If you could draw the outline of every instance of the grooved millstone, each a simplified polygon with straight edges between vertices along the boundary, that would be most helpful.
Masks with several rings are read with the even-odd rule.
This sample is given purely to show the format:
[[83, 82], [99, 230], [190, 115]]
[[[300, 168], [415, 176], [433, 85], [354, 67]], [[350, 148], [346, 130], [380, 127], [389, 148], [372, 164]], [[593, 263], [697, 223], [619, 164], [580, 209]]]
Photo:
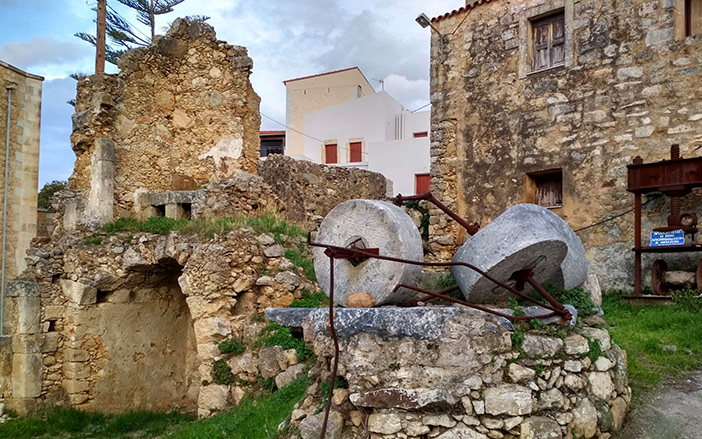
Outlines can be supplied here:
[[[324, 219], [315, 238], [315, 242], [345, 247], [356, 238], [362, 238], [367, 248], [379, 248], [380, 255], [419, 261], [423, 260], [422, 240], [418, 230], [412, 219], [399, 207], [382, 201], [357, 199], [344, 202], [336, 206]], [[416, 285], [421, 272], [421, 266], [381, 260], [371, 258], [355, 267], [347, 260], [335, 259], [335, 281], [334, 302], [344, 306], [349, 295], [360, 292], [370, 293], [375, 299], [375, 306], [403, 301], [415, 296], [412, 291], [401, 289], [395, 293], [391, 291], [399, 284]], [[324, 248], [314, 247], [314, 266], [317, 279], [323, 291], [330, 296], [330, 260], [324, 253]]]
[[[454, 255], [453, 262], [462, 262], [472, 264], [494, 278], [510, 285], [515, 284], [510, 278], [514, 272], [529, 268], [533, 269], [533, 278], [538, 282], [544, 284], [554, 277], [563, 276], [561, 265], [569, 252], [568, 244], [571, 240], [563, 227], [563, 220], [545, 208], [531, 204], [522, 204], [511, 207], [468, 240]], [[475, 271], [466, 267], [452, 266], [451, 272], [468, 302], [487, 303], [513, 295]], [[571, 229], [565, 224], [566, 229], [574, 235]], [[585, 260], [584, 265], [586, 275], [587, 267]], [[576, 235], [577, 243], [582, 247]], [[579, 263], [576, 256], [574, 263]]]

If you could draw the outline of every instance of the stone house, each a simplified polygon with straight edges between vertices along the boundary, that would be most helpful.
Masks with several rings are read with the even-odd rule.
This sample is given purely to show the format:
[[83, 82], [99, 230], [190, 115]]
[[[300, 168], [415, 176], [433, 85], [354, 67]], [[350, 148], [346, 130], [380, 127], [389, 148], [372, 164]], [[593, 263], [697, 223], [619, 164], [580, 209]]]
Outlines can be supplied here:
[[[37, 196], [42, 82], [44, 78], [23, 71], [11, 65], [0, 61], [0, 134], [3, 141], [3, 151], [0, 155], [2, 170], [0, 174], [0, 187], [7, 189], [6, 193], [0, 188], [0, 197], [4, 197], [3, 193], [7, 194], [7, 209], [6, 216], [7, 222], [0, 231], [0, 235], [6, 231], [6, 241], [3, 256], [6, 260], [4, 265], [6, 278], [16, 276], [25, 268], [24, 255], [37, 231]], [[10, 158], [5, 164], [6, 157]]]
[[[597, 273], [604, 288], [631, 288], [633, 276], [633, 214], [625, 214], [633, 205], [633, 196], [626, 192], [627, 166], [639, 155], [648, 163], [668, 158], [670, 144], [680, 144], [683, 157], [696, 156], [702, 143], [702, 2], [698, 0], [633, 0], [628, 2], [563, 0], [479, 0], [433, 19], [431, 78], [432, 117], [431, 170], [433, 192], [470, 221], [489, 222], [511, 205], [527, 202], [548, 206], [577, 230], [624, 213], [613, 220], [579, 231], [593, 272]], [[459, 242], [448, 238], [459, 230], [436, 215], [432, 220], [431, 232], [441, 238], [432, 245], [439, 255], [449, 257]], [[667, 199], [660, 197], [645, 204], [643, 231], [662, 225], [669, 210]], [[700, 206], [695, 195], [684, 199], [683, 211], [693, 211]], [[684, 269], [697, 262], [681, 256], [672, 263]], [[644, 259], [644, 269], [650, 266], [650, 259]]]

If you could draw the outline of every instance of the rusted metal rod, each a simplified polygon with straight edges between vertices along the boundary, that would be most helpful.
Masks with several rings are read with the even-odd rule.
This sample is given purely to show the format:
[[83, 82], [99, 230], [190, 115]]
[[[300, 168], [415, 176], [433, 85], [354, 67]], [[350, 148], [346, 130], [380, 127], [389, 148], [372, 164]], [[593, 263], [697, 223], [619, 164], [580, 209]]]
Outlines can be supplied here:
[[492, 314], [512, 320], [527, 320], [549, 318], [559, 315], [556, 311], [547, 314], [536, 316], [516, 316], [491, 309], [480, 305], [474, 304], [442, 294], [441, 292], [437, 292], [403, 284], [399, 284], [394, 288], [393, 292], [395, 292], [402, 287], [415, 291], [427, 294], [436, 298], [439, 298], [468, 307]]
[[391, 199], [396, 205], [401, 206], [407, 201], [414, 201], [425, 200], [433, 204], [454, 220], [466, 230], [470, 235], [474, 235], [479, 230], [480, 226], [478, 223], [469, 223], [454, 212], [436, 198], [430, 191], [426, 193], [409, 196], [404, 196], [400, 194]]
[[[422, 266], [441, 267], [446, 267], [459, 266], [466, 267], [477, 272], [482, 276], [511, 293], [533, 303], [549, 310], [557, 313], [563, 317], [570, 316], [570, 313], [564, 308], [559, 309], [551, 305], [542, 302], [519, 291], [487, 274], [487, 273], [475, 266], [464, 262], [433, 262], [415, 261], [369, 253], [364, 250], [350, 248], [312, 242], [310, 232], [307, 239], [308, 245], [316, 247], [326, 248], [325, 253], [328, 256], [333, 255], [336, 257], [346, 257], [351, 253], [355, 253], [359, 255], [377, 259]], [[554, 300], [549, 294], [552, 300]]]
[[339, 348], [339, 344], [334, 322], [334, 312], [333, 308], [334, 300], [334, 254], [328, 255], [330, 262], [330, 297], [329, 312], [330, 330], [334, 344], [334, 355], [330, 386], [328, 392], [324, 418], [321, 430], [320, 439], [324, 439], [325, 437], [333, 394], [335, 382], [338, 370]]
[[[419, 302], [426, 302], [438, 298], [436, 295], [425, 295], [427, 296], [420, 297], [406, 302], [400, 303], [396, 306], [403, 307], [408, 307], [417, 306]], [[460, 289], [457, 285], [456, 285], [437, 291], [432, 293], [447, 294]], [[418, 292], [422, 292], [424, 291], [418, 288], [414, 290]]]

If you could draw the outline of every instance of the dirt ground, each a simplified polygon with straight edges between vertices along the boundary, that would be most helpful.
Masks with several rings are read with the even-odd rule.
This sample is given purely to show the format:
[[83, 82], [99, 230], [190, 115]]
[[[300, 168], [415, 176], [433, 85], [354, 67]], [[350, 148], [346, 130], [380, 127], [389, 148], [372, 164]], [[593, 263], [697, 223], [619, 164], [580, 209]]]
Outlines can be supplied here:
[[635, 403], [633, 410], [629, 413], [622, 430], [612, 437], [612, 439], [702, 439], [702, 371], [697, 371], [675, 382], [663, 383], [655, 391], [642, 395]]

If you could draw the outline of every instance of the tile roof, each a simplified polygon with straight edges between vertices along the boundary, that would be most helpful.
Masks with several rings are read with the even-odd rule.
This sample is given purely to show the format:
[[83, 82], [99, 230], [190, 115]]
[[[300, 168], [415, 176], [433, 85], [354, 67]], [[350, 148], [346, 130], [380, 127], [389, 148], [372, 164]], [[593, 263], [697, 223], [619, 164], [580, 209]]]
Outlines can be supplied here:
[[285, 130], [262, 130], [258, 132], [261, 135], [281, 135], [286, 133]]
[[488, 3], [492, 0], [476, 0], [471, 4], [433, 18], [432, 17], [431, 22], [437, 22], [444, 19], [449, 18], [453, 16], [468, 10], [475, 9], [476, 7], [486, 3]]

